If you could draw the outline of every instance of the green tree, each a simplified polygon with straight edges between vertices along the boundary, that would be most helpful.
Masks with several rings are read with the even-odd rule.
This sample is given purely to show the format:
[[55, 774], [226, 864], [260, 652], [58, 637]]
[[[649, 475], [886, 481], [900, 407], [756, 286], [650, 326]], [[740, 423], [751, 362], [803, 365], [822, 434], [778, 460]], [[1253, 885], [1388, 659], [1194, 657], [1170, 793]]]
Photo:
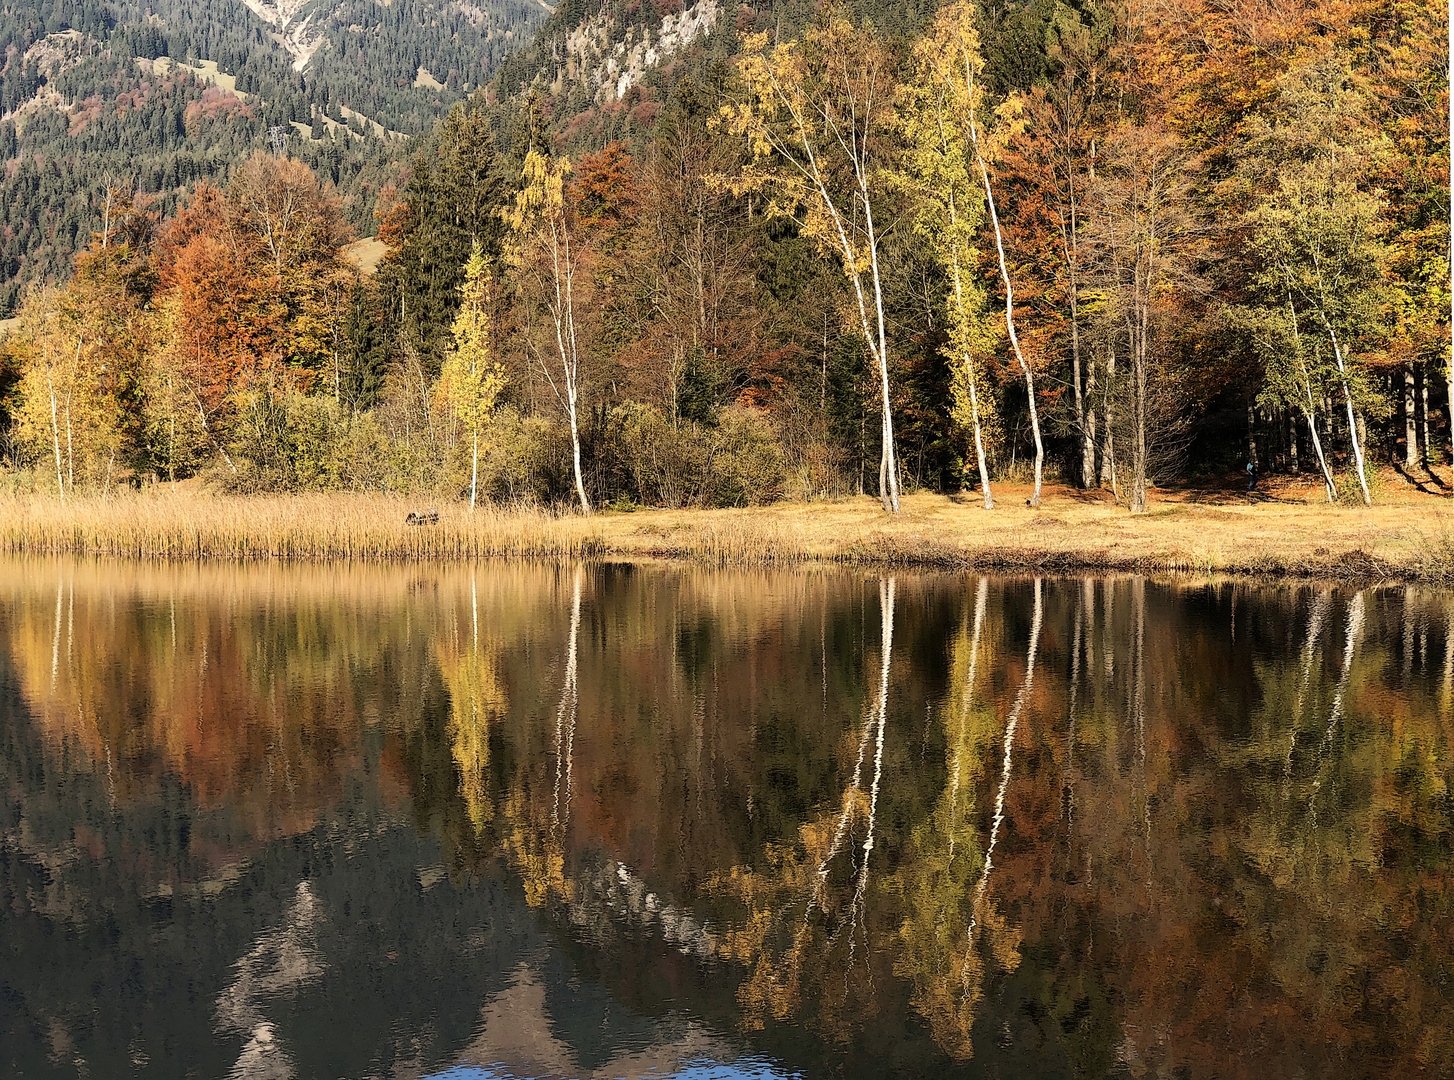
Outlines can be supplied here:
[[454, 106], [435, 134], [413, 157], [403, 200], [381, 226], [380, 235], [391, 249], [378, 270], [385, 312], [397, 333], [421, 352], [430, 379], [435, 375], [449, 345], [449, 332], [459, 303], [463, 269], [476, 242], [490, 259], [500, 258], [504, 227], [501, 213], [508, 200], [482, 95]]
[[907, 145], [903, 176], [916, 201], [915, 231], [927, 239], [950, 278], [948, 359], [957, 365], [954, 382], [956, 412], [972, 433], [985, 509], [993, 509], [994, 503], [986, 458], [983, 413], [993, 408], [993, 399], [980, 400], [985, 378], [984, 363], [993, 340], [985, 319], [985, 297], [976, 277], [980, 253], [976, 241], [984, 222], [984, 197], [973, 167], [974, 150], [965, 140], [972, 114], [981, 104], [982, 91], [964, 75], [982, 66], [972, 7], [960, 2], [941, 11], [929, 33], [916, 44], [914, 78], [900, 89], [902, 117]]
[[[1371, 505], [1358, 413], [1373, 397], [1355, 351], [1359, 342], [1380, 336], [1385, 252], [1381, 234], [1384, 201], [1371, 184], [1372, 173], [1386, 149], [1386, 139], [1370, 124], [1368, 97], [1341, 56], [1326, 53], [1293, 66], [1279, 81], [1276, 105], [1252, 122], [1249, 151], [1242, 165], [1241, 180], [1258, 191], [1243, 221], [1249, 230], [1248, 254], [1253, 264], [1251, 287], [1261, 309], [1287, 309], [1295, 338], [1302, 328], [1324, 339], [1330, 349], [1346, 411], [1350, 439], [1364, 504]], [[1286, 404], [1301, 404], [1308, 388], [1284, 377], [1271, 380], [1271, 392]]]

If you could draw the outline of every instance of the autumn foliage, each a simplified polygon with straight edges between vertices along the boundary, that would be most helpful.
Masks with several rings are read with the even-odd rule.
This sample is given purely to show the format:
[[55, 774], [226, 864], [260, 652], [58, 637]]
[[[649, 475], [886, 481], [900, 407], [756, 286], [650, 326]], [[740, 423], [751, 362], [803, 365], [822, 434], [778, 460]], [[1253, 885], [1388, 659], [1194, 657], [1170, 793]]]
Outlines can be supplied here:
[[[68, 287], [34, 294], [0, 363], [6, 460], [27, 485], [57, 490], [203, 473], [234, 489], [377, 488], [561, 505], [699, 505], [873, 493], [892, 512], [899, 491], [974, 489], [988, 511], [996, 480], [1065, 480], [1142, 511], [1157, 484], [1272, 471], [1310, 475], [1321, 498], [1371, 502], [1385, 462], [1428, 486], [1447, 457], [1449, 385], [1448, 30], [1444, 11], [1394, 0], [1083, 3], [988, 10], [969, 2], [944, 5], [913, 36], [891, 36], [837, 3], [822, 4], [791, 33], [747, 34], [732, 65], [677, 80], [633, 138], [599, 144], [537, 94], [512, 103], [496, 89], [461, 103], [415, 151], [408, 176], [378, 195], [377, 275], [357, 271], [337, 194], [298, 161], [256, 153], [222, 188], [200, 183], [170, 221], [158, 221], [142, 197], [112, 189], [97, 197], [98, 228]], [[463, 302], [498, 386], [464, 396], [458, 323]], [[488, 311], [465, 294], [488, 279]]]

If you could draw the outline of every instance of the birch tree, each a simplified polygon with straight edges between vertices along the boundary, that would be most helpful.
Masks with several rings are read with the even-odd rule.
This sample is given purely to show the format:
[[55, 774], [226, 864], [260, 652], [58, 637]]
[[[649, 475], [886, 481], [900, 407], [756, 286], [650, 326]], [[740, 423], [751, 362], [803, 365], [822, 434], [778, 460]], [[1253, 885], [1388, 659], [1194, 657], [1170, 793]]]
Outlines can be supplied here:
[[1354, 352], [1361, 337], [1378, 333], [1383, 292], [1384, 249], [1380, 235], [1383, 200], [1372, 186], [1372, 175], [1387, 142], [1369, 123], [1367, 99], [1343, 59], [1329, 55], [1295, 67], [1279, 80], [1279, 97], [1269, 115], [1255, 119], [1241, 179], [1257, 191], [1244, 220], [1250, 235], [1248, 252], [1255, 265], [1253, 284], [1265, 307], [1290, 305], [1293, 315], [1321, 338], [1331, 354], [1343, 402], [1363, 504], [1371, 505], [1358, 411], [1370, 395]]
[[961, 56], [972, 69], [981, 65], [978, 36], [968, 4], [955, 4], [940, 13], [928, 35], [914, 47], [915, 77], [900, 90], [906, 144], [904, 176], [918, 206], [914, 230], [928, 239], [950, 279], [948, 359], [957, 365], [953, 385], [956, 409], [971, 429], [985, 508], [995, 508], [986, 459], [983, 413], [993, 408], [993, 398], [981, 402], [985, 359], [992, 341], [985, 319], [985, 297], [977, 279], [979, 253], [975, 241], [984, 223], [984, 199], [973, 171], [973, 153], [964, 137], [978, 104], [972, 83], [960, 78]]
[[886, 512], [899, 511], [899, 486], [895, 454], [881, 244], [879, 168], [892, 127], [895, 84], [890, 53], [873, 29], [854, 26], [842, 9], [828, 3], [800, 40], [769, 46], [766, 33], [746, 36], [738, 67], [746, 91], [740, 103], [723, 107], [722, 122], [729, 132], [745, 138], [753, 159], [730, 184], [736, 194], [767, 195], [766, 215], [794, 219], [802, 231], [840, 262], [851, 288], [858, 324], [876, 373], [881, 406], [880, 500]]
[[[1023, 353], [1014, 320], [1014, 291], [1006, 257], [1004, 231], [1001, 226], [986, 159], [990, 149], [979, 128], [975, 108], [971, 107], [964, 114], [974, 158], [981, 180], [994, 238], [1001, 279], [1005, 294], [1005, 322], [1010, 343], [1026, 384], [1029, 412], [1036, 451], [1034, 471], [1034, 488], [1030, 502], [1033, 507], [1039, 507], [1042, 485], [1044, 453], [1033, 372]], [[952, 55], [957, 77], [963, 84], [963, 91], [969, 103], [974, 103], [979, 92], [977, 81], [982, 73], [983, 62], [969, 46], [969, 39], [961, 34], [954, 43]], [[940, 20], [957, 19], [972, 24], [973, 6], [963, 1], [941, 12]]]
[[513, 238], [507, 249], [508, 258], [526, 289], [526, 303], [543, 307], [549, 316], [553, 333], [553, 361], [544, 358], [551, 346], [541, 349], [532, 334], [530, 348], [568, 419], [571, 435], [575, 486], [582, 512], [590, 515], [591, 507], [583, 480], [579, 416], [581, 401], [581, 353], [577, 323], [577, 289], [585, 279], [581, 272], [582, 245], [574, 218], [565, 196], [565, 178], [571, 170], [568, 158], [552, 159], [533, 149], [526, 157], [522, 174], [524, 184], [507, 216]]
[[472, 439], [470, 506], [472, 513], [476, 506], [480, 430], [487, 420], [505, 380], [503, 366], [496, 360], [497, 352], [493, 338], [492, 308], [494, 303], [493, 277], [480, 244], [476, 240], [464, 270], [459, 311], [452, 324], [453, 348], [447, 355], [442, 367], [439, 390], [453, 407]]

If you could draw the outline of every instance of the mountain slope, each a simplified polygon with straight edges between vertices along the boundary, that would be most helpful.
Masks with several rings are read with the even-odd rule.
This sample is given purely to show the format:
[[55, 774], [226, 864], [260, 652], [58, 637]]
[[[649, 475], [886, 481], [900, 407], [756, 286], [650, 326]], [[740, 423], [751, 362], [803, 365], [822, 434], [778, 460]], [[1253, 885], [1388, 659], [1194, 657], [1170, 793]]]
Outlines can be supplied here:
[[223, 180], [232, 166], [269, 141], [269, 130], [288, 135], [288, 149], [338, 184], [354, 225], [368, 232], [377, 191], [397, 175], [409, 136], [428, 131], [458, 98], [486, 82], [509, 50], [530, 38], [547, 13], [533, 0], [55, 0], [0, 7], [0, 306], [0, 318], [11, 313], [26, 285], [64, 279], [74, 252], [90, 238], [96, 200], [109, 185], [133, 188], [151, 196], [155, 210], [169, 211], [183, 191], [200, 179]]

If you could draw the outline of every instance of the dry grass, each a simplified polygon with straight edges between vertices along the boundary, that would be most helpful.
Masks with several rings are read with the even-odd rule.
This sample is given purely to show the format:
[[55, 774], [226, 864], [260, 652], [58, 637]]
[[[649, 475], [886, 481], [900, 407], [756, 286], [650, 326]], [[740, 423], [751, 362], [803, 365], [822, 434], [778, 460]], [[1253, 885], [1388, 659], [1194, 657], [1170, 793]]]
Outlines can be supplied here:
[[234, 498], [167, 488], [105, 500], [22, 496], [0, 498], [0, 551], [169, 559], [442, 560], [481, 558], [670, 558], [716, 565], [779, 565], [812, 561], [957, 569], [1142, 570], [1421, 580], [1454, 585], [1454, 500], [1386, 484], [1386, 500], [1373, 509], [1320, 506], [1314, 492], [1283, 488], [1249, 500], [1240, 492], [1155, 492], [1147, 513], [1133, 517], [1098, 494], [1050, 488], [1037, 511], [1024, 504], [1028, 491], [1007, 486], [996, 489], [1000, 508], [986, 513], [973, 496], [911, 495], [899, 516], [890, 519], [871, 498], [737, 510], [652, 511], [584, 517], [532, 509], [482, 509], [472, 515], [463, 504], [441, 504], [438, 525], [408, 527], [406, 513], [433, 504], [387, 496], [343, 494]]

